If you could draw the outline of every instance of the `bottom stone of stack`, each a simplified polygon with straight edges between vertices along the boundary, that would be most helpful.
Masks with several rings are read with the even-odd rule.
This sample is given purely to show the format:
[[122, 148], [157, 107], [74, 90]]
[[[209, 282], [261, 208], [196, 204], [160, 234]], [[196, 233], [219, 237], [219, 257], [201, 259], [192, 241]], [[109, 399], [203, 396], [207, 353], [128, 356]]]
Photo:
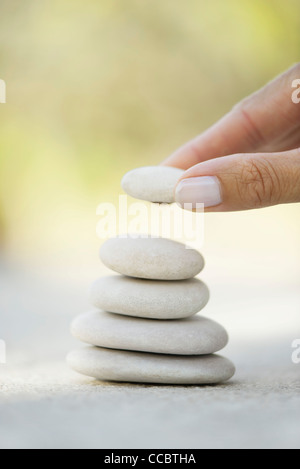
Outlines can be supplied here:
[[157, 384], [190, 385], [199, 385], [218, 384], [227, 381], [232, 378], [235, 373], [235, 366], [227, 359], [218, 355], [192, 356], [161, 355], [141, 352], [123, 351], [108, 349], [97, 347], [85, 347], [83, 349], [71, 352], [66, 359], [73, 370], [98, 380], [105, 381]]

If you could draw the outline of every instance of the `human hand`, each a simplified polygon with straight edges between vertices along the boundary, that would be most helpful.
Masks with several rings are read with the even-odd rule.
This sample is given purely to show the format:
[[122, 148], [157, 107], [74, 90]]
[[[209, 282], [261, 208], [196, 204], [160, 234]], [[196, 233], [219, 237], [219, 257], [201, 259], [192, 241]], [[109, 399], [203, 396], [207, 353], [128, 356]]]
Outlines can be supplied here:
[[191, 204], [195, 210], [197, 203], [204, 203], [206, 211], [215, 212], [247, 210], [280, 204], [300, 202], [300, 63], [259, 91], [234, 107], [232, 111], [205, 132], [180, 148], [162, 164], [187, 170], [179, 181], [176, 190], [176, 200], [179, 205]]

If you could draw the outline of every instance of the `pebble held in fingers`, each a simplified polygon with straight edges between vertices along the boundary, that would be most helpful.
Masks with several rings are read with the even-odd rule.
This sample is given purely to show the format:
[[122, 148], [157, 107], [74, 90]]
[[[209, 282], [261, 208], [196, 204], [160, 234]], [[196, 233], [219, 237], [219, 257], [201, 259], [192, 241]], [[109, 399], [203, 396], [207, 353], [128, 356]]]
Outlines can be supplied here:
[[187, 357], [162, 355], [125, 351], [111, 350], [93, 347], [87, 347], [80, 350], [74, 351], [68, 355], [67, 360], [70, 366], [73, 370], [98, 380], [122, 382], [183, 385], [199, 385], [218, 384], [229, 380], [235, 373], [235, 367], [229, 360], [218, 355], [198, 356]]
[[205, 264], [202, 255], [197, 251], [193, 249], [189, 249], [183, 244], [168, 239], [158, 238], [146, 238], [138, 237], [132, 238], [116, 237], [105, 242], [101, 248], [100, 253], [100, 257], [102, 261], [108, 268], [126, 276], [144, 279], [161, 280], [183, 280], [195, 277], [203, 270]]
[[100, 309], [113, 313], [124, 315], [154, 319], [176, 319], [188, 317], [197, 313], [205, 307], [209, 299], [209, 291], [206, 285], [201, 281], [197, 279], [193, 279], [180, 281], [166, 281], [144, 280], [120, 276], [111, 276], [98, 279], [92, 287], [91, 294], [91, 304]]
[[175, 188], [179, 180], [184, 173], [184, 171], [178, 168], [162, 166], [150, 166], [135, 169], [127, 173], [122, 180], [122, 187], [125, 192], [132, 197], [138, 199], [156, 203], [175, 203]]
[[228, 334], [222, 326], [211, 320], [198, 315], [187, 319], [168, 321], [146, 320], [142, 318], [135, 318], [108, 313], [101, 311], [91, 311], [77, 317], [73, 322], [71, 330], [74, 337], [88, 344], [111, 349], [124, 350], [174, 355], [208, 355], [222, 350], [228, 344]]

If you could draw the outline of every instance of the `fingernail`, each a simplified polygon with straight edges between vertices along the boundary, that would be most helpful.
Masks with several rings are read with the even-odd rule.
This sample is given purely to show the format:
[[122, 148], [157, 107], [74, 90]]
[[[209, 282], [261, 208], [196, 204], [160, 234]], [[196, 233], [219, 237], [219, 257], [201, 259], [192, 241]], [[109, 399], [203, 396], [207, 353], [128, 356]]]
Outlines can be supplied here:
[[182, 208], [193, 210], [199, 208], [199, 204], [204, 204], [204, 207], [213, 207], [219, 205], [222, 201], [221, 187], [218, 177], [205, 176], [203, 177], [198, 177], [183, 179], [178, 185], [176, 189], [175, 200]]

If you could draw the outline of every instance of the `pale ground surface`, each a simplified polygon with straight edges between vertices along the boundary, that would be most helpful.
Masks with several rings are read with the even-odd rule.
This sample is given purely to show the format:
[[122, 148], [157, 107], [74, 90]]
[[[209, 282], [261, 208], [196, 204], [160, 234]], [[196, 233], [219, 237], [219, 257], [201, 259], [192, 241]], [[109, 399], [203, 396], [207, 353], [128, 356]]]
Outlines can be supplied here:
[[30, 274], [2, 265], [0, 283], [1, 287], [0, 304], [0, 337], [7, 342], [7, 366], [0, 366], [0, 448], [187, 448], [300, 448], [300, 367], [291, 363], [291, 342], [300, 335], [299, 320], [299, 288], [271, 289], [258, 289], [249, 295], [249, 288], [239, 284], [234, 297], [230, 288], [216, 282], [211, 302], [205, 314], [222, 323], [230, 332], [231, 342], [224, 354], [234, 361], [238, 370], [235, 378], [228, 384], [217, 387], [172, 387], [98, 383], [69, 371], [64, 362], [65, 353], [78, 345], [69, 335], [69, 324], [72, 318], [87, 307], [85, 288], [67, 288]]

